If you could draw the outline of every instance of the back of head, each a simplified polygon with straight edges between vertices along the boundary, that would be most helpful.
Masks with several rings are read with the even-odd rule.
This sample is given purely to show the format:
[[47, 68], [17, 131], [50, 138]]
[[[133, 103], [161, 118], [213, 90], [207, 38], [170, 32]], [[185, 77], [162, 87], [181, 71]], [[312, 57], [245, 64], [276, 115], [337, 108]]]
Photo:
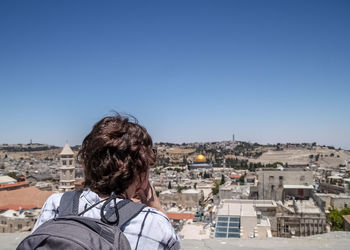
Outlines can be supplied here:
[[114, 116], [109, 116], [104, 118], [95, 124], [92, 130], [83, 141], [81, 149], [79, 153], [84, 168], [85, 180], [85, 187], [89, 188], [96, 193], [104, 195], [110, 195], [112, 191], [119, 195], [124, 192], [134, 181], [138, 177], [143, 173], [147, 172], [149, 167], [156, 161], [156, 156], [152, 148], [152, 140], [146, 129], [137, 123], [136, 119], [132, 122], [126, 117], [117, 114]]

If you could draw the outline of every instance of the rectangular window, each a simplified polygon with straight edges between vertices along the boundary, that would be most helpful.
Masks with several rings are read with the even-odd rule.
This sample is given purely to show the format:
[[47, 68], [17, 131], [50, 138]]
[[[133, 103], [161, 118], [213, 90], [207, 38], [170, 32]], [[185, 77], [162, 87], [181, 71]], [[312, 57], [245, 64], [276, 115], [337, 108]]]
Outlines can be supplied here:
[[64, 165], [66, 165], [66, 160], [63, 160], [62, 163]]
[[228, 238], [240, 238], [240, 234], [236, 233], [229, 233], [228, 236]]
[[231, 217], [230, 220], [230, 222], [240, 222], [240, 218], [235, 218]]
[[229, 223], [229, 227], [239, 227], [239, 223]]
[[216, 232], [227, 232], [227, 228], [225, 227], [217, 227], [216, 230]]
[[229, 233], [238, 232], [240, 232], [240, 229], [238, 228], [229, 228]]
[[22, 229], [22, 224], [18, 224], [18, 230]]
[[69, 165], [72, 165], [73, 161], [71, 159], [69, 162]]
[[228, 221], [228, 217], [218, 217], [218, 221], [223, 222], [221, 221], [225, 222]]
[[219, 226], [226, 227], [227, 227], [227, 222], [219, 222], [218, 221], [217, 226], [221, 227]]
[[226, 238], [227, 237], [227, 233], [220, 233], [216, 232], [215, 237], [220, 238]]

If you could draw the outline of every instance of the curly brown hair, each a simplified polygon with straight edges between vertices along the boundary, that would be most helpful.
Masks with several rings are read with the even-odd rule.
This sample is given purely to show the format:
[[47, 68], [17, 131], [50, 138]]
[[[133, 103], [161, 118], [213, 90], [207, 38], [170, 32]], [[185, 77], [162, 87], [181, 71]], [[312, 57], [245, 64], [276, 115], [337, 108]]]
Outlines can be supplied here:
[[133, 182], [136, 178], [147, 172], [149, 167], [155, 163], [156, 155], [152, 147], [152, 139], [145, 128], [137, 123], [135, 118], [133, 122], [129, 121], [129, 117], [121, 116], [119, 113], [114, 116], [109, 116], [104, 118], [95, 124], [91, 132], [86, 137], [83, 142], [79, 155], [82, 161], [85, 177], [84, 186], [101, 195], [110, 195], [113, 191], [117, 194], [122, 194]]

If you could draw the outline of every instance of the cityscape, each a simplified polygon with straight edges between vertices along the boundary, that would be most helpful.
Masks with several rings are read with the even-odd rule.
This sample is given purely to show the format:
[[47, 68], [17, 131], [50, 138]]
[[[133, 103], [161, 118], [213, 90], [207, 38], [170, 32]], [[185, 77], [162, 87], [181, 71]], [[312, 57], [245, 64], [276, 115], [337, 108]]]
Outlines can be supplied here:
[[[189, 0], [111, 1], [75, 0], [45, 1], [1, 0], [0, 8], [0, 250], [26, 249], [27, 242], [38, 246], [60, 237], [96, 249], [125, 244], [135, 250], [145, 249], [280, 250], [350, 249], [350, 0]], [[73, 230], [69, 223], [77, 224], [81, 230]]]
[[[234, 135], [230, 141], [202, 143], [155, 143], [157, 154], [157, 162], [151, 167], [150, 180], [176, 232], [183, 241], [238, 238], [243, 239], [294, 238], [325, 234], [335, 231], [350, 231], [350, 150], [312, 143], [262, 144], [236, 141]], [[33, 227], [41, 208], [48, 197], [55, 192], [63, 192], [82, 189], [84, 177], [82, 167], [77, 156], [80, 146], [71, 146], [67, 143], [64, 148], [31, 142], [27, 144], [0, 144], [0, 205], [1, 215], [0, 233], [30, 232]]]

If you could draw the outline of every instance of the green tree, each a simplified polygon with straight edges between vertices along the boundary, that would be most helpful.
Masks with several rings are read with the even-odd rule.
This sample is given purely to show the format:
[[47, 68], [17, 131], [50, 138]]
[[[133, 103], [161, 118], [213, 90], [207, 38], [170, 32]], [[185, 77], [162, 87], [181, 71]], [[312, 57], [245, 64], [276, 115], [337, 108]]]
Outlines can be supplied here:
[[341, 210], [340, 211], [336, 209], [331, 210], [328, 216], [328, 218], [331, 224], [331, 230], [334, 231], [342, 231], [344, 227], [343, 215], [349, 215], [350, 213], [350, 208], [345, 208]]
[[315, 161], [318, 161], [320, 156], [318, 153], [315, 157]]
[[212, 189], [212, 193], [213, 195], [217, 195], [219, 193], [220, 181], [215, 181], [214, 184], [215, 185]]
[[337, 209], [333, 209], [335, 210], [331, 210], [328, 216], [329, 220], [331, 224], [331, 230], [334, 231], [339, 231], [343, 229], [343, 219], [340, 213]]
[[186, 186], [178, 186], [177, 188], [177, 192], [180, 193], [182, 193], [182, 190], [185, 190], [189, 188]]
[[220, 185], [223, 185], [225, 182], [225, 177], [222, 173]]
[[283, 166], [283, 163], [281, 162], [276, 162], [272, 164], [267, 164], [266, 167], [269, 168], [277, 168], [277, 165], [279, 165]]
[[240, 184], [242, 184], [242, 186], [245, 182], [244, 178], [245, 180], [245, 175], [242, 175], [239, 179]]

